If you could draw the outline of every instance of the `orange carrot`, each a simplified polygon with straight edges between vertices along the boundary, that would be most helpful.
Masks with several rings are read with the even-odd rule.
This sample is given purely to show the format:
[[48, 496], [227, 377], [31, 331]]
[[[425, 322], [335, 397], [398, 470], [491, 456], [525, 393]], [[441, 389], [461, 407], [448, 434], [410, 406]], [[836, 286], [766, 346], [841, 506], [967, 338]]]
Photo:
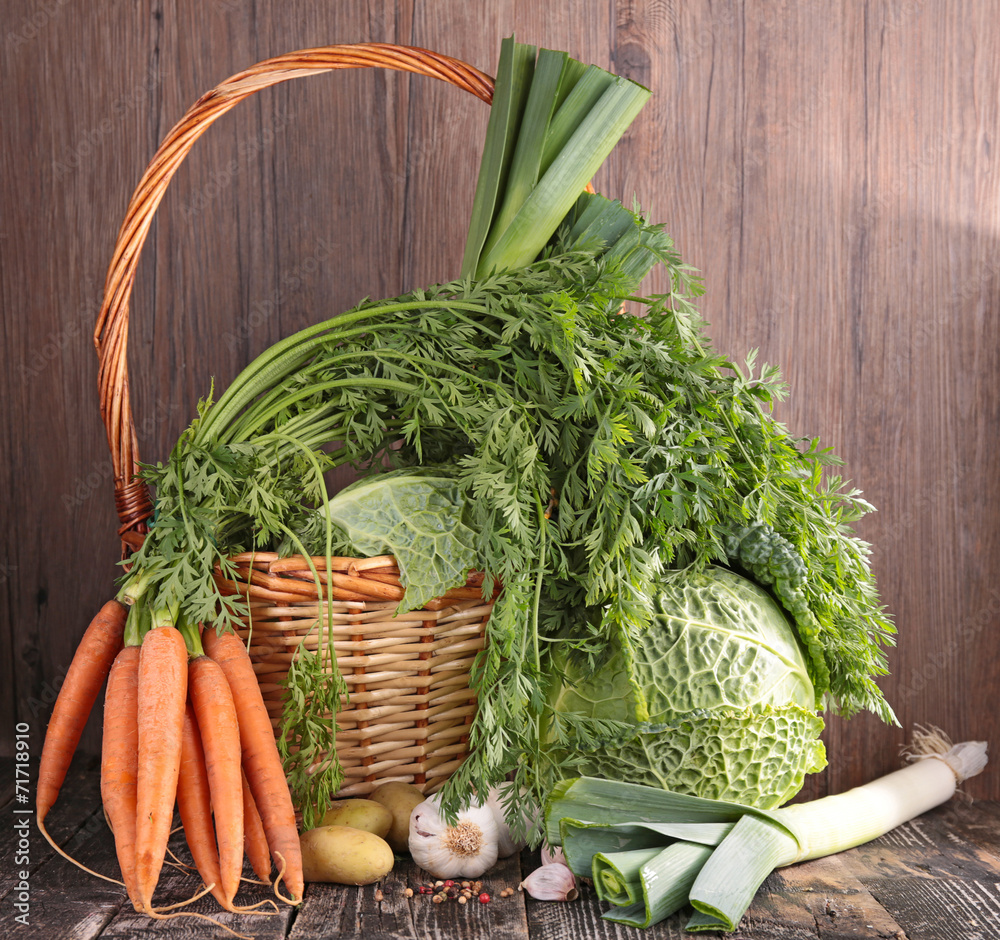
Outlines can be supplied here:
[[117, 600], [111, 600], [104, 605], [87, 628], [74, 656], [55, 703], [48, 726], [40, 760], [36, 799], [36, 808], [39, 827], [48, 840], [52, 842], [42, 823], [57, 798], [80, 738], [101, 688], [122, 645], [128, 608]]
[[182, 737], [182, 754], [176, 798], [185, 836], [196, 867], [206, 886], [212, 885], [212, 894], [224, 908], [228, 904], [221, 885], [222, 879], [212, 819], [210, 786], [201, 739], [193, 707], [188, 703], [185, 713]]
[[241, 773], [242, 779], [244, 814], [244, 845], [245, 853], [256, 875], [265, 883], [270, 883], [271, 863], [267, 841], [260, 814], [253, 799], [245, 773]]
[[160, 626], [149, 630], [142, 642], [139, 669], [138, 700], [138, 762], [136, 844], [136, 883], [141, 909], [152, 914], [152, 896], [163, 864], [171, 825], [181, 759], [182, 734], [187, 690], [187, 649], [181, 633], [172, 626]]
[[295, 904], [302, 899], [304, 891], [301, 850], [292, 801], [275, 741], [273, 730], [250, 659], [243, 644], [235, 634], [229, 633], [219, 636], [210, 626], [201, 637], [206, 653], [221, 666], [229, 682], [236, 708], [239, 725], [243, 765], [253, 798], [261, 817], [271, 854], [277, 868], [284, 871], [284, 879]]
[[137, 719], [140, 646], [128, 645], [120, 651], [111, 668], [106, 689], [101, 760], [101, 790], [103, 805], [114, 834], [117, 857], [129, 898], [137, 905], [138, 899], [135, 878], [136, 799], [138, 769], [138, 734]]
[[190, 661], [188, 675], [190, 696], [203, 746], [214, 814], [221, 878], [221, 887], [227, 903], [223, 905], [229, 909], [238, 890], [243, 866], [244, 836], [244, 811], [242, 797], [241, 749], [239, 725], [233, 698], [226, 676], [218, 664], [206, 656], [198, 656]]

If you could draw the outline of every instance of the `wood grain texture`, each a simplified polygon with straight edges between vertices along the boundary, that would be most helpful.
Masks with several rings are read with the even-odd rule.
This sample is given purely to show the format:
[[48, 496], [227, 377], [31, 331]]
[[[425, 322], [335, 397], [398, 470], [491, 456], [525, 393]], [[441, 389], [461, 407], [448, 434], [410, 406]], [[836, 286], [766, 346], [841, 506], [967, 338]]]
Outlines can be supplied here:
[[[599, 190], [641, 203], [674, 234], [684, 257], [705, 274], [703, 312], [718, 348], [739, 359], [752, 346], [782, 369], [791, 391], [777, 415], [797, 435], [820, 438], [846, 460], [846, 473], [880, 509], [859, 525], [900, 635], [883, 686], [903, 725], [934, 721], [956, 738], [998, 739], [998, 711], [981, 705], [1000, 684], [996, 636], [1000, 599], [994, 573], [1000, 563], [998, 436], [1000, 176], [994, 171], [1000, 74], [997, 1], [856, 3], [617, 0], [580, 4], [417, 2], [329, 4], [170, 0], [124, 5], [11, 0], [6, 6], [0, 121], [5, 139], [0, 176], [0, 302], [2, 309], [4, 432], [0, 437], [0, 696], [4, 752], [10, 752], [15, 721], [28, 721], [39, 746], [51, 701], [87, 621], [112, 592], [117, 550], [108, 456], [98, 415], [91, 330], [113, 241], [131, 191], [165, 131], [201, 93], [234, 72], [271, 55], [332, 42], [379, 40], [432, 47], [492, 71], [503, 35], [564, 49], [649, 85], [655, 95], [597, 177]], [[294, 81], [263, 92], [222, 119], [196, 146], [162, 205], [137, 273], [130, 355], [142, 456], [162, 460], [214, 378], [223, 387], [252, 356], [290, 332], [369, 296], [385, 296], [457, 273], [488, 109], [439, 82], [394, 73], [348, 72]], [[828, 722], [829, 769], [808, 782], [805, 797], [854, 785], [894, 767], [906, 733], [862, 716]], [[967, 786], [976, 797], [1000, 797], [1000, 776], [988, 772]], [[96, 751], [99, 739], [96, 715], [82, 745]]]
[[329, 936], [362, 937], [378, 940], [403, 937], [440, 938], [463, 937], [469, 939], [524, 940], [528, 934], [523, 902], [519, 897], [499, 898], [503, 888], [515, 888], [521, 877], [519, 859], [515, 856], [498, 862], [483, 884], [492, 899], [487, 904], [474, 899], [463, 905], [454, 901], [438, 904], [432, 902], [430, 895], [404, 896], [407, 888], [417, 891], [419, 885], [433, 882], [430, 876], [407, 857], [398, 857], [392, 872], [379, 883], [348, 891], [338, 885], [312, 884], [307, 887], [305, 902], [289, 933], [289, 940], [319, 940]]

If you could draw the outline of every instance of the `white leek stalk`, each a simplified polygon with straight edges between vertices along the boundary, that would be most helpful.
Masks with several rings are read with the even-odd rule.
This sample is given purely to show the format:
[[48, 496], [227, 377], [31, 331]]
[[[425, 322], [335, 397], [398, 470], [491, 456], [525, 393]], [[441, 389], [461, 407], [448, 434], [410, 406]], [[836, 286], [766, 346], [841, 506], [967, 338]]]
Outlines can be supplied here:
[[761, 883], [772, 870], [802, 861], [823, 857], [869, 842], [911, 819], [951, 799], [959, 783], [980, 772], [986, 764], [986, 743], [968, 742], [953, 746], [948, 738], [937, 729], [917, 729], [908, 756], [912, 762], [905, 768], [843, 793], [770, 811], [767, 818], [745, 815], [708, 859], [689, 890], [689, 900], [697, 913], [687, 926], [688, 931], [734, 930]]
[[961, 782], [981, 772], [987, 763], [986, 744], [982, 742], [965, 742], [954, 746], [941, 731], [918, 729], [906, 755], [911, 762], [905, 767], [876, 780], [848, 791], [806, 803], [790, 805], [773, 811], [774, 815], [798, 836], [801, 844], [795, 858], [784, 864], [818, 858], [866, 843], [950, 799]]

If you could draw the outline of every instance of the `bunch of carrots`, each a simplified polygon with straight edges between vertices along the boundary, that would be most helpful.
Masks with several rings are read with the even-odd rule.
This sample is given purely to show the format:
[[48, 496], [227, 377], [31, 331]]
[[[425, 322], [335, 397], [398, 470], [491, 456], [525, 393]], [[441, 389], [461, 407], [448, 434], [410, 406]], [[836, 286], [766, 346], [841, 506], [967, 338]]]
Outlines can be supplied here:
[[[304, 889], [300, 844], [293, 805], [269, 719], [246, 648], [236, 635], [176, 622], [170, 611], [143, 611], [141, 578], [136, 578], [101, 609], [84, 634], [57, 698], [42, 750], [37, 791], [37, 820], [43, 835], [59, 850], [45, 829], [44, 819], [56, 800], [93, 705], [107, 678], [102, 746], [101, 791], [106, 816], [112, 829], [124, 884], [136, 910], [157, 918], [167, 916], [153, 906], [153, 895], [164, 863], [176, 804], [194, 863], [207, 891], [228, 911], [243, 912], [255, 909], [234, 904], [246, 856], [259, 879], [271, 884], [272, 859], [278, 874], [273, 881], [276, 896], [290, 904], [300, 903]], [[277, 885], [282, 879], [292, 897], [283, 896]]]

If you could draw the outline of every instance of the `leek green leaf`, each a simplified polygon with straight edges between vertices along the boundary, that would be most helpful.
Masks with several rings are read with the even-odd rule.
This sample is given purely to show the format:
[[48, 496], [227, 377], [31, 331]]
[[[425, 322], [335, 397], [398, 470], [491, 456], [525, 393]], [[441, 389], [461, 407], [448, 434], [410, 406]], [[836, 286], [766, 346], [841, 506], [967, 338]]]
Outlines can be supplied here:
[[606, 912], [603, 916], [608, 921], [641, 928], [646, 928], [661, 921], [677, 911], [687, 903], [691, 887], [702, 868], [712, 855], [712, 847], [689, 842], [680, 841], [672, 844], [663, 849], [641, 867], [638, 876], [638, 886], [642, 900], [630, 905]]
[[642, 890], [640, 882], [640, 871], [644, 865], [662, 852], [663, 848], [658, 846], [622, 852], [604, 853], [595, 853], [592, 865], [592, 879], [599, 899], [604, 902], [618, 906], [625, 906], [638, 903], [642, 896]]
[[515, 147], [525, 101], [529, 91], [534, 67], [535, 47], [515, 42], [513, 36], [502, 41], [496, 80], [482, 159], [473, 204], [461, 272], [464, 278], [474, 275], [481, 253], [503, 193]]
[[690, 904], [702, 915], [686, 925], [689, 931], [714, 930], [734, 931], [758, 889], [772, 871], [794, 861], [799, 849], [799, 843], [782, 827], [767, 819], [748, 814], [738, 821], [731, 832], [700, 870], [689, 891]]
[[[503, 201], [492, 227], [494, 233], [504, 231], [517, 213], [538, 181], [549, 127], [569, 58], [566, 53], [543, 49], [538, 54], [511, 164]], [[487, 239], [484, 251], [489, 252], [494, 235]]]
[[595, 172], [599, 168], [649, 97], [649, 91], [633, 82], [616, 77], [581, 124], [576, 128], [563, 149], [550, 163], [547, 170], [508, 225], [491, 233], [477, 268], [477, 276], [485, 276], [492, 271], [518, 268], [530, 263], [544, 247]]

